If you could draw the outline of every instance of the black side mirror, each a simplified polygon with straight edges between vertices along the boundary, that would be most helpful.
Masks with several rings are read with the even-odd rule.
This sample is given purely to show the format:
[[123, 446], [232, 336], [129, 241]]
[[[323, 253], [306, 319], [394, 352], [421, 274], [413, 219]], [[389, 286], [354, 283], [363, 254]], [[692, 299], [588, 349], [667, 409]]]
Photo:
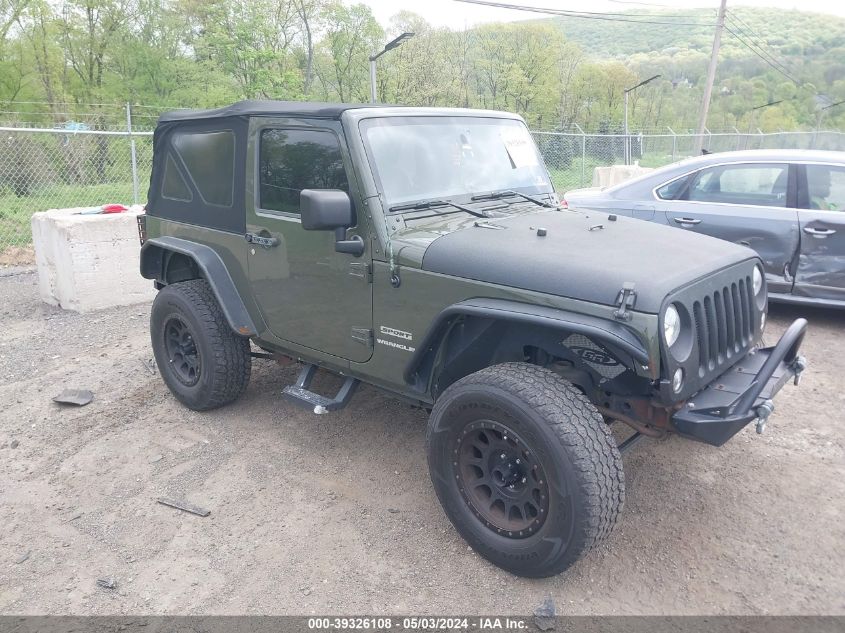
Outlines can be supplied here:
[[346, 239], [346, 229], [355, 225], [356, 220], [350, 197], [346, 192], [339, 190], [330, 190], [306, 189], [301, 191], [300, 198], [300, 211], [302, 227], [306, 230], [335, 230], [335, 251], [360, 256], [364, 251], [364, 243], [361, 237], [357, 236], [350, 240]]

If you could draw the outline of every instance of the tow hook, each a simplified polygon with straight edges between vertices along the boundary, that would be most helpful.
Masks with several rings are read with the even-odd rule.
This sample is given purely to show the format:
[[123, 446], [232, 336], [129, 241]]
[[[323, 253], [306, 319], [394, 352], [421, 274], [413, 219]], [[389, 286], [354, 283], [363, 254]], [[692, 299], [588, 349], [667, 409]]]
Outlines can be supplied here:
[[800, 382], [802, 372], [806, 369], [807, 365], [806, 359], [802, 356], [796, 356], [795, 360], [792, 363], [790, 368], [794, 371], [794, 385], [798, 386]]
[[755, 412], [757, 416], [756, 429], [757, 434], [762, 434], [764, 431], [769, 417], [774, 410], [774, 404], [772, 400], [766, 400], [756, 408]]

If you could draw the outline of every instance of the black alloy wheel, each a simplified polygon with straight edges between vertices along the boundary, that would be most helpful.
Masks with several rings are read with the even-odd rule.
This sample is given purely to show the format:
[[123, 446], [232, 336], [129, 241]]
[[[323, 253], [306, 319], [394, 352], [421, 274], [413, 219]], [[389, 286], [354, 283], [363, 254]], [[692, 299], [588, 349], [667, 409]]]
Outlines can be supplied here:
[[167, 354], [168, 363], [177, 379], [186, 386], [195, 386], [200, 378], [201, 365], [196, 344], [189, 327], [179, 316], [174, 315], [167, 320], [164, 327], [164, 343]]
[[536, 455], [513, 430], [498, 422], [483, 420], [465, 427], [458, 441], [457, 460], [454, 465], [462, 496], [478, 518], [492, 531], [511, 538], [521, 538], [529, 536], [541, 528], [548, 514], [549, 506], [549, 486], [545, 472]]

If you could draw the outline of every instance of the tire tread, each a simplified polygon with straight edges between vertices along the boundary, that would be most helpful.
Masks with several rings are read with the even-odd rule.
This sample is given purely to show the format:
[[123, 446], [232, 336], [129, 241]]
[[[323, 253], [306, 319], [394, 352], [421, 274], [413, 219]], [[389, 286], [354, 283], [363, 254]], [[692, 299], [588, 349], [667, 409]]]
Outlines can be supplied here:
[[[465, 377], [451, 385], [443, 395], [463, 385], [499, 389], [516, 397], [533, 409], [547, 422], [567, 452], [578, 475], [577, 479], [583, 501], [584, 512], [576, 529], [581, 535], [551, 573], [558, 573], [594, 547], [610, 534], [623, 509], [625, 497], [625, 483], [622, 461], [615, 439], [602, 417], [582, 392], [549, 369], [525, 363], [507, 363], [488, 367]], [[440, 397], [432, 413], [433, 420], [438, 412], [438, 404], [449, 398]], [[429, 424], [427, 439], [430, 446], [434, 428]]]
[[193, 403], [191, 408], [201, 411], [218, 408], [239, 398], [248, 386], [251, 372], [251, 360], [249, 339], [238, 335], [232, 331], [208, 282], [202, 278], [167, 285], [159, 294], [172, 293], [178, 295], [190, 305], [194, 317], [199, 321], [205, 335], [210, 342], [213, 378], [211, 392], [199, 403]]

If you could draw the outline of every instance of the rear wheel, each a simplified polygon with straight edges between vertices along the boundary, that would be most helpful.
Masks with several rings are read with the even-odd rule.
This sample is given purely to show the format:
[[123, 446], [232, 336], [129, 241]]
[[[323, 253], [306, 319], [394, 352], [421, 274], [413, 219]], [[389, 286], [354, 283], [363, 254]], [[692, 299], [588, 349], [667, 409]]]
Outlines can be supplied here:
[[251, 370], [249, 339], [235, 334], [229, 326], [211, 289], [205, 280], [197, 279], [168, 285], [159, 291], [153, 304], [150, 323], [151, 341], [156, 361], [165, 383], [178, 400], [193, 410], [209, 410], [232, 402], [242, 394], [248, 383]]
[[491, 562], [519, 576], [547, 577], [562, 572], [610, 532], [624, 504], [624, 478], [621, 459], [613, 437], [597, 411], [577, 389], [549, 370], [519, 362], [489, 367], [464, 378], [450, 386], [435, 403], [430, 419], [427, 439], [429, 467], [433, 485], [448, 517], [469, 544]]

